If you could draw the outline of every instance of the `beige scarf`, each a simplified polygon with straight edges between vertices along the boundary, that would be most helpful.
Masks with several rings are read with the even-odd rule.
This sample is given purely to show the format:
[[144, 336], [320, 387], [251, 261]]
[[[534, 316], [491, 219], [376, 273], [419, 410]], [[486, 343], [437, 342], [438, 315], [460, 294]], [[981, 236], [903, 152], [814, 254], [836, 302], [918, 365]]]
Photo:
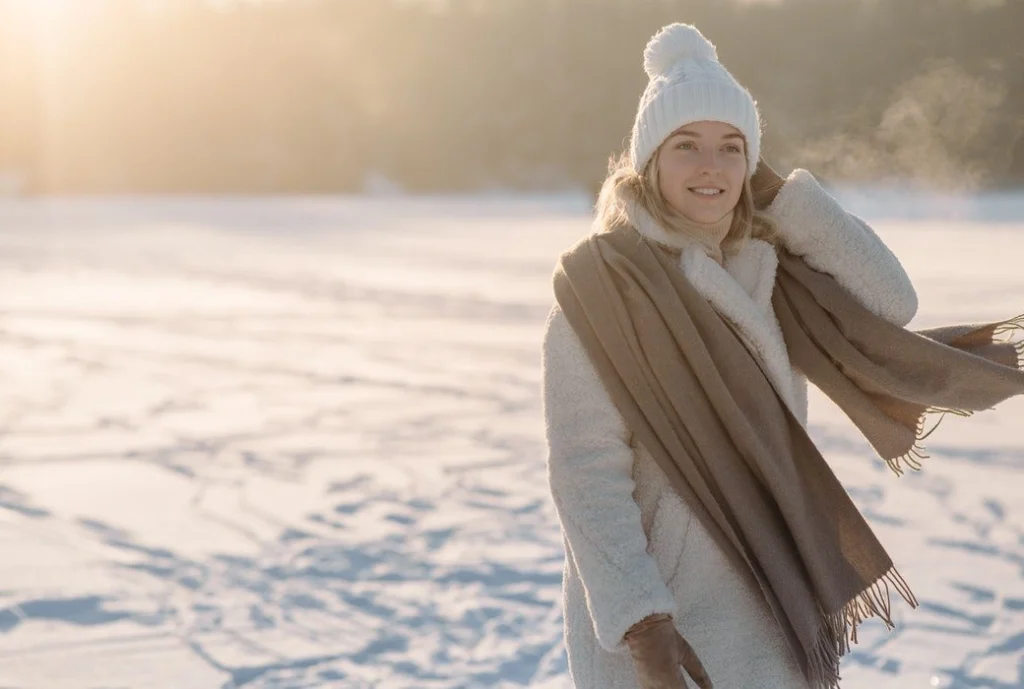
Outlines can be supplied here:
[[[555, 296], [629, 427], [733, 561], [753, 573], [807, 679], [815, 687], [838, 687], [840, 658], [856, 640], [856, 625], [868, 616], [878, 616], [891, 628], [890, 589], [916, 607], [914, 596], [799, 421], [792, 414], [732, 326], [693, 288], [664, 249], [626, 226], [586, 238], [562, 256], [554, 275]], [[995, 343], [996, 336], [1022, 328], [1022, 318], [1002, 323], [909, 332], [866, 310], [832, 279], [781, 248], [773, 304], [793, 363], [843, 409], [883, 458], [899, 473], [902, 462], [916, 468], [924, 414], [937, 411], [967, 415], [1024, 392], [1024, 372], [1018, 370], [1021, 344]]]

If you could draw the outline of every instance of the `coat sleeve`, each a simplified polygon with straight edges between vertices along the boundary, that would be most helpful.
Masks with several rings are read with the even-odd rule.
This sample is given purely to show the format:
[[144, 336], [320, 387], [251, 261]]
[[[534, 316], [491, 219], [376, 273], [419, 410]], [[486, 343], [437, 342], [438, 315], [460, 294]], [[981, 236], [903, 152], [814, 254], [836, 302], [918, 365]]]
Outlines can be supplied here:
[[588, 609], [599, 645], [611, 652], [624, 650], [623, 634], [634, 624], [651, 613], [676, 613], [676, 603], [648, 549], [648, 541], [642, 526], [640, 509], [633, 496], [634, 484], [632, 477], [633, 453], [626, 424], [603, 385], [580, 340], [557, 305], [549, 315], [543, 349], [543, 402], [548, 450], [547, 466], [550, 489], [562, 528], [568, 556], [572, 558], [581, 579]]
[[900, 326], [906, 326], [917, 313], [918, 298], [910, 279], [900, 262], [866, 222], [855, 215], [844, 210], [835, 198], [827, 192], [807, 170], [798, 168], [791, 173], [773, 202], [765, 211], [777, 224], [782, 242], [793, 253], [802, 256], [811, 267], [831, 275], [870, 311]]

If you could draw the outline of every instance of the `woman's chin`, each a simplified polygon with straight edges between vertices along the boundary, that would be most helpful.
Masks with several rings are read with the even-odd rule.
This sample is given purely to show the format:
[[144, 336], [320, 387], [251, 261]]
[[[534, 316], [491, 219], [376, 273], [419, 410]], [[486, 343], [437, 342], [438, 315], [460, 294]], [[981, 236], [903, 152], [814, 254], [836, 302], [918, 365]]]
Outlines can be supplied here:
[[690, 212], [682, 213], [683, 217], [693, 222], [701, 224], [712, 224], [716, 223], [723, 218], [727, 214], [716, 212], [709, 212], [706, 210], [702, 212]]

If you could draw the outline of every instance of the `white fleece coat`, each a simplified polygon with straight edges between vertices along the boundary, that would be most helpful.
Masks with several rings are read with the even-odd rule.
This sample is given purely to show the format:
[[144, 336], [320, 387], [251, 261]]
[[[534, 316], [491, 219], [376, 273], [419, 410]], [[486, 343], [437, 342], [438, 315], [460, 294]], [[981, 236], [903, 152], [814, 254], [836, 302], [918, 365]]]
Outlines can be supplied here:
[[[717, 689], [764, 689], [808, 687], [751, 575], [731, 565], [715, 541], [676, 493], [646, 450], [636, 444], [580, 342], [556, 304], [549, 317], [543, 348], [544, 401], [550, 489], [562, 525], [566, 555], [563, 577], [564, 622], [570, 674], [579, 689], [638, 689], [632, 662], [621, 637], [630, 626], [649, 614], [671, 613], [680, 632], [692, 644]], [[805, 169], [793, 171], [767, 211], [778, 224], [782, 243], [817, 269], [831, 274], [870, 310], [891, 321], [905, 326], [917, 312], [917, 295], [901, 264], [866, 223], [843, 209]], [[803, 424], [807, 423], [807, 382], [792, 366], [770, 301], [778, 262], [772, 245], [754, 239], [721, 266], [695, 244], [679, 241], [648, 221], [637, 228], [651, 239], [682, 248], [679, 267], [716, 310], [736, 325], [750, 350], [759, 357], [780, 393]]]

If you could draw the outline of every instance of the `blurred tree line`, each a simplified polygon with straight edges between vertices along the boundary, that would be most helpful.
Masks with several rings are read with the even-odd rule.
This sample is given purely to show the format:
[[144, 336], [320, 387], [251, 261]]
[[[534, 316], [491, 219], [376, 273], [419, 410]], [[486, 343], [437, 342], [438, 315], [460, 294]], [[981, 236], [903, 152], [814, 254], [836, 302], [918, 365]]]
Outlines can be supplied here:
[[764, 155], [778, 167], [806, 166], [830, 181], [879, 182], [891, 180], [937, 188], [987, 188], [1024, 185], [1024, 2], [1018, 0], [556, 0], [283, 0], [212, 2], [205, 0], [79, 0], [59, 14], [25, 10], [36, 0], [0, 0], [0, 172], [17, 173], [31, 193], [188, 193], [351, 192], [393, 185], [410, 191], [593, 188], [602, 180], [609, 156], [623, 148], [645, 80], [641, 55], [646, 41], [660, 26], [675, 21], [693, 22], [718, 46], [720, 59], [757, 98], [765, 121]]

